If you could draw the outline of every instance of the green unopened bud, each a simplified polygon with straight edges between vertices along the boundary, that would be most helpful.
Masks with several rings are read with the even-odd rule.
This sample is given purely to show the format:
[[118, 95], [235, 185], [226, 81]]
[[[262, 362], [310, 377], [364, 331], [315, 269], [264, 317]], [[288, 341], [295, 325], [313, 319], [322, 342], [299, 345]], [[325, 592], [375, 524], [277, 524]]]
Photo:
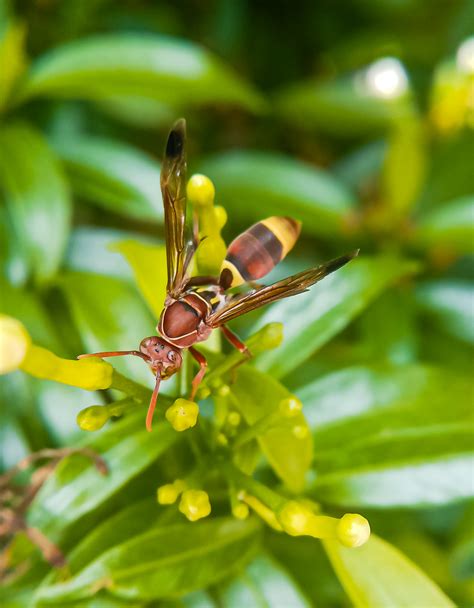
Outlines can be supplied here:
[[280, 413], [285, 417], [290, 418], [297, 416], [300, 411], [301, 413], [302, 407], [302, 403], [296, 396], [292, 396], [287, 398], [280, 401], [279, 406]]
[[173, 405], [168, 408], [165, 415], [167, 419], [176, 431], [181, 432], [186, 430], [196, 425], [199, 413], [199, 407], [196, 403], [182, 398], [180, 398], [175, 401]]
[[240, 425], [241, 421], [241, 416], [239, 412], [235, 411], [231, 411], [228, 415], [227, 418], [227, 422], [232, 426], [236, 427]]
[[31, 344], [31, 339], [27, 331], [21, 322], [12, 317], [2, 314], [0, 317], [0, 374], [4, 374], [9, 373], [19, 368], [23, 361]]
[[340, 542], [344, 545], [351, 548], [358, 547], [366, 543], [370, 536], [370, 525], [367, 519], [358, 514], [352, 514], [348, 513], [342, 517], [337, 526], [337, 536]]
[[110, 417], [110, 415], [107, 406], [101, 406], [97, 405], [88, 407], [80, 411], [77, 416], [77, 423], [80, 428], [85, 431], [96, 431], [103, 427]]
[[182, 495], [179, 506], [179, 511], [185, 515], [187, 519], [193, 522], [208, 516], [211, 512], [211, 506], [208, 495], [205, 491], [197, 490], [186, 490]]
[[187, 186], [187, 197], [189, 202], [196, 207], [204, 207], [213, 205], [215, 196], [215, 188], [213, 183], [207, 176], [200, 174], [194, 174], [189, 180]]
[[248, 518], [249, 514], [249, 507], [244, 503], [238, 503], [234, 505], [232, 509], [232, 513], [234, 517], [240, 520], [244, 520]]
[[264, 326], [247, 340], [247, 345], [253, 354], [276, 348], [280, 345], [283, 339], [283, 324], [279, 322], [273, 322]]

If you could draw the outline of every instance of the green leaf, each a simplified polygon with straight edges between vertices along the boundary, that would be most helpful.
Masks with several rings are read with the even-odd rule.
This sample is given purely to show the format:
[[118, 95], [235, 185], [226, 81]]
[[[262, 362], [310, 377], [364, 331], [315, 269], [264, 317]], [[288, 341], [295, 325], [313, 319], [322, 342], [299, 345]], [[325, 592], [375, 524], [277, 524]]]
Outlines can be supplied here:
[[136, 282], [141, 292], [151, 311], [157, 320], [159, 319], [163, 308], [166, 295], [167, 272], [166, 257], [166, 250], [164, 246], [158, 246], [150, 245], [130, 240], [116, 242], [113, 246], [113, 250], [120, 252], [128, 262], [134, 273]]
[[455, 607], [450, 599], [420, 569], [393, 546], [373, 534], [366, 544], [356, 549], [347, 549], [336, 541], [322, 541], [336, 572], [352, 603], [357, 608], [365, 608], [382, 605], [384, 608], [408, 606], [424, 606], [432, 608]]
[[[115, 278], [86, 273], [74, 273], [70, 272], [60, 277], [59, 284], [67, 299], [87, 352], [107, 351], [136, 349], [142, 339], [154, 333], [154, 321], [133, 287]], [[128, 372], [131, 377], [146, 384], [150, 383], [152, 377], [146, 365], [134, 357], [118, 357], [113, 360], [113, 366], [123, 373]]]
[[27, 125], [13, 124], [0, 130], [0, 189], [4, 190], [9, 213], [18, 242], [18, 246], [28, 263], [31, 272], [40, 282], [45, 281], [54, 276], [60, 263], [68, 237], [70, 225], [71, 205], [68, 189], [59, 164], [41, 135]]
[[104, 432], [88, 441], [87, 445], [99, 453], [107, 464], [109, 471], [106, 476], [101, 475], [89, 459], [76, 455], [69, 457], [60, 463], [55, 472], [46, 482], [29, 511], [28, 522], [33, 526], [38, 526], [53, 542], [60, 542], [69, 529], [78, 525], [81, 518], [97, 509], [107, 501], [111, 500], [117, 492], [154, 462], [178, 439], [178, 435], [166, 421], [160, 422], [154, 426], [152, 434], [146, 431], [144, 421], [145, 412], [141, 410], [128, 416], [118, 423], [107, 428]]
[[13, 22], [5, 19], [4, 23], [0, 22], [0, 64], [2, 67], [0, 74], [0, 109], [2, 109], [6, 104], [13, 87], [26, 67], [26, 61], [24, 49], [25, 28], [23, 24]]
[[248, 84], [207, 50], [187, 41], [142, 33], [138, 35], [132, 34], [112, 34], [92, 37], [61, 46], [46, 54], [34, 62], [18, 94], [18, 102], [37, 96], [49, 96], [67, 98], [99, 99], [117, 95], [148, 97], [170, 104], [185, 103], [188, 107], [211, 103], [226, 103], [243, 107], [251, 111], [261, 111], [263, 104], [260, 95]]
[[420, 309], [436, 322], [440, 328], [459, 339], [470, 344], [474, 344], [474, 325], [473, 321], [474, 289], [472, 283], [466, 281], [452, 280], [425, 281], [416, 287], [415, 294], [416, 301]]
[[294, 124], [305, 129], [312, 128], [345, 138], [362, 136], [370, 133], [383, 131], [393, 123], [399, 121], [412, 113], [406, 99], [394, 100], [386, 100], [370, 96], [362, 91], [356, 84], [355, 79], [343, 78], [337, 81], [321, 82], [314, 80], [306, 81], [290, 85], [279, 91], [275, 98], [276, 111], [280, 116]]
[[221, 605], [231, 607], [248, 606], [254, 608], [280, 608], [284, 606], [294, 608], [308, 608], [310, 604], [289, 575], [280, 565], [268, 556], [264, 554], [259, 556], [250, 563], [241, 574], [236, 577], [228, 584], [217, 589], [217, 595]]
[[442, 247], [447, 247], [461, 253], [468, 253], [473, 252], [474, 246], [474, 196], [466, 196], [445, 203], [437, 208], [430, 210], [420, 217], [417, 223], [413, 237], [414, 242], [427, 247], [438, 249]]
[[382, 191], [385, 203], [396, 217], [404, 217], [415, 204], [423, 186], [426, 170], [426, 156], [424, 127], [418, 119], [403, 120], [392, 128], [389, 138], [389, 145], [385, 159], [382, 176]]
[[304, 408], [314, 432], [315, 451], [315, 465], [318, 475], [312, 491], [318, 499], [332, 504], [383, 507], [436, 505], [468, 498], [474, 494], [469, 471], [473, 460], [472, 447], [474, 440], [472, 429], [473, 417], [469, 379], [440, 369], [414, 366], [390, 370], [377, 368], [354, 368], [331, 374], [298, 392], [304, 403]]
[[286, 376], [339, 332], [372, 301], [382, 292], [399, 279], [414, 272], [417, 268], [413, 263], [390, 257], [380, 256], [371, 258], [358, 258], [328, 277], [311, 289], [310, 293], [286, 299], [271, 306], [259, 320], [253, 331], [270, 322], [283, 321], [285, 337], [280, 347], [259, 356], [256, 366], [276, 377]]
[[91, 596], [102, 588], [106, 588], [113, 596], [130, 599], [156, 599], [185, 594], [201, 589], [218, 581], [242, 567], [253, 555], [258, 545], [260, 525], [255, 517], [242, 522], [228, 517], [193, 523], [185, 523], [153, 528], [149, 531], [105, 552], [77, 575], [66, 582], [39, 589], [37, 601], [58, 604]]
[[257, 152], [240, 151], [226, 153], [209, 159], [200, 166], [200, 171], [210, 177], [215, 183], [218, 202], [224, 205], [234, 217], [247, 221], [257, 221], [272, 215], [289, 215], [303, 222], [303, 230], [311, 234], [334, 237], [334, 234], [342, 234], [356, 203], [354, 197], [348, 189], [326, 171], [281, 155]]
[[54, 149], [62, 161], [74, 192], [78, 196], [109, 211], [134, 219], [156, 222], [161, 222], [163, 217], [163, 209], [160, 191], [160, 168], [158, 163], [140, 150], [114, 140], [95, 137], [63, 137], [53, 140]]
[[[263, 430], [257, 437], [262, 450], [275, 472], [293, 492], [301, 492], [305, 482], [305, 476], [310, 464], [312, 456], [312, 445], [310, 433], [298, 438], [293, 432], [293, 427], [301, 427], [303, 431], [307, 429], [307, 424], [303, 415], [299, 413], [291, 419], [279, 418], [276, 425], [269, 429]], [[278, 417], [280, 402], [292, 396], [286, 388], [273, 378], [255, 369], [247, 367], [239, 369], [238, 381], [232, 386], [232, 394], [235, 399], [235, 404], [249, 425], [253, 425], [259, 421], [273, 414]]]

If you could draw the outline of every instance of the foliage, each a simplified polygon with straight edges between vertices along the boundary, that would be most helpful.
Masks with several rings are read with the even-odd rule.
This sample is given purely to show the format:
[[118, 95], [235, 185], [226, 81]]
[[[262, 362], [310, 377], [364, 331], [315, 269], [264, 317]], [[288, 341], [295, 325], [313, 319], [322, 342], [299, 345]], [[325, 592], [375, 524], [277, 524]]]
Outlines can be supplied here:
[[[474, 124], [472, 47], [468, 29], [470, 1], [441, 2], [352, 0], [295, 5], [220, 1], [209, 3], [115, 3], [110, 0], [71, 0], [60, 2], [3, 2], [0, 6], [0, 367], [8, 374], [1, 377], [1, 466], [4, 471], [30, 452], [47, 447], [93, 448], [108, 465], [105, 477], [76, 452], [64, 459], [47, 479], [28, 510], [27, 525], [39, 529], [67, 557], [64, 569], [52, 568], [22, 530], [7, 540], [0, 567], [9, 569], [0, 596], [2, 606], [140, 607], [151, 606], [467, 606], [473, 603], [473, 427], [472, 396], [474, 189], [471, 162]], [[271, 215], [289, 215], [304, 222], [296, 249], [271, 274], [269, 282], [360, 246], [361, 256], [305, 293], [238, 320], [234, 325], [256, 357], [233, 372], [241, 354], [229, 352], [216, 336], [201, 346], [211, 364], [196, 405], [186, 401], [193, 369], [187, 361], [180, 376], [163, 384], [152, 434], [144, 430], [152, 378], [141, 360], [73, 361], [79, 353], [132, 348], [153, 332], [165, 295], [166, 276], [159, 175], [161, 149], [171, 122], [182, 114], [188, 120], [190, 169], [213, 179], [217, 207], [197, 210], [212, 229], [197, 262], [199, 268], [212, 267], [226, 242], [251, 223]]]

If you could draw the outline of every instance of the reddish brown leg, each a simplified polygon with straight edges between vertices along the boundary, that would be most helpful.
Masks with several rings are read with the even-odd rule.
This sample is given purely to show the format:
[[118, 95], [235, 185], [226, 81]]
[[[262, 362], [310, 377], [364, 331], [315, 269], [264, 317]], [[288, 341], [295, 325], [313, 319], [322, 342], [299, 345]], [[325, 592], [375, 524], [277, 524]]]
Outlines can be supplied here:
[[205, 357], [198, 351], [192, 347], [188, 348], [190, 353], [193, 357], [200, 365], [200, 369], [194, 378], [192, 382], [192, 388], [190, 398], [191, 401], [193, 401], [199, 385], [201, 382], [207, 370], [207, 361]]
[[39, 548], [43, 555], [44, 559], [54, 567], [59, 568], [65, 566], [67, 562], [59, 548], [46, 537], [41, 531], [36, 528], [25, 526], [24, 531], [30, 540]]
[[236, 372], [237, 368], [251, 358], [252, 354], [246, 345], [239, 339], [237, 335], [224, 325], [223, 324], [220, 328], [226, 338], [230, 343], [233, 346], [237, 349], [243, 354], [245, 358], [236, 363], [231, 369], [231, 381], [234, 382], [236, 381]]
[[246, 345], [241, 341], [237, 335], [224, 325], [223, 324], [220, 328], [227, 340], [237, 349], [248, 358], [252, 358], [252, 354]]
[[83, 354], [78, 356], [77, 359], [81, 359], [85, 358], [96, 357], [102, 358], [109, 357], [121, 356], [130, 355], [137, 356], [143, 359], [144, 361], [149, 362], [150, 360], [148, 356], [141, 352], [134, 350], [129, 351], [113, 351], [101, 352], [89, 354]]
[[161, 376], [157, 373], [156, 380], [154, 390], [151, 398], [146, 418], [146, 428], [148, 432], [152, 432], [152, 421], [154, 412], [156, 405], [160, 384], [161, 380]]

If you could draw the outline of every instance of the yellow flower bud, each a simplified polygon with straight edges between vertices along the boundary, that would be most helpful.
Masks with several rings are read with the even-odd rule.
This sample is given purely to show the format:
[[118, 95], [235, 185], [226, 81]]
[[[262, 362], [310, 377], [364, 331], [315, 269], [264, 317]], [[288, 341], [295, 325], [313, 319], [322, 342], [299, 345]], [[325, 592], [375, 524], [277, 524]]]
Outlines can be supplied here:
[[288, 501], [278, 513], [278, 520], [286, 533], [293, 536], [299, 536], [307, 533], [308, 525], [313, 514], [307, 507], [295, 501]]
[[211, 180], [206, 175], [196, 174], [189, 179], [187, 186], [187, 197], [190, 203], [196, 207], [202, 206], [201, 207], [213, 205], [215, 194], [215, 188]]
[[227, 418], [227, 422], [232, 426], [236, 427], [240, 425], [241, 420], [241, 416], [237, 411], [233, 411], [228, 414]]
[[220, 230], [223, 228], [226, 223], [228, 218], [227, 213], [224, 207], [220, 206], [216, 206], [215, 208], [214, 206], [214, 220], [217, 228]]
[[199, 245], [196, 254], [196, 258], [200, 274], [218, 274], [221, 264], [226, 255], [227, 247], [223, 239], [219, 236], [207, 236]]
[[219, 433], [217, 436], [217, 443], [222, 446], [224, 447], [228, 445], [228, 440], [227, 436], [223, 433]]
[[31, 343], [31, 339], [28, 333], [22, 323], [16, 319], [2, 314], [0, 317], [0, 374], [5, 374], [13, 371], [19, 368], [26, 355]]
[[338, 523], [336, 531], [337, 531], [337, 537], [344, 546], [352, 548], [359, 547], [367, 542], [371, 533], [369, 521], [359, 514], [352, 514], [348, 513], [343, 516]]
[[243, 520], [248, 518], [249, 514], [249, 507], [244, 503], [238, 503], [233, 506], [232, 511], [233, 516], [238, 519]]
[[217, 395], [221, 397], [225, 397], [229, 395], [230, 393], [230, 389], [229, 385], [225, 384], [222, 384], [217, 390]]
[[162, 486], [157, 489], [157, 500], [159, 504], [165, 505], [174, 504], [179, 496], [185, 489], [186, 485], [183, 480], [178, 479], [170, 484], [166, 484]]
[[280, 412], [284, 417], [291, 418], [297, 415], [302, 409], [302, 404], [300, 400], [295, 396], [290, 397], [282, 400], [279, 404], [279, 408]]
[[173, 405], [168, 408], [165, 415], [167, 419], [176, 431], [181, 432], [186, 430], [196, 425], [199, 413], [199, 407], [196, 403], [182, 398], [180, 398], [175, 401]]
[[211, 512], [211, 506], [208, 495], [205, 491], [197, 490], [186, 490], [182, 495], [179, 506], [179, 511], [185, 515], [187, 519], [193, 522], [208, 516]]
[[100, 359], [92, 358], [77, 360], [69, 360], [58, 357], [48, 350], [35, 345], [31, 345], [21, 365], [22, 370], [38, 378], [47, 379], [89, 390], [96, 390], [109, 388], [112, 381], [113, 367], [108, 363]]
[[109, 420], [110, 415], [107, 406], [91, 406], [81, 410], [77, 416], [77, 423], [81, 430], [88, 431], [96, 431], [103, 427], [105, 423]]

